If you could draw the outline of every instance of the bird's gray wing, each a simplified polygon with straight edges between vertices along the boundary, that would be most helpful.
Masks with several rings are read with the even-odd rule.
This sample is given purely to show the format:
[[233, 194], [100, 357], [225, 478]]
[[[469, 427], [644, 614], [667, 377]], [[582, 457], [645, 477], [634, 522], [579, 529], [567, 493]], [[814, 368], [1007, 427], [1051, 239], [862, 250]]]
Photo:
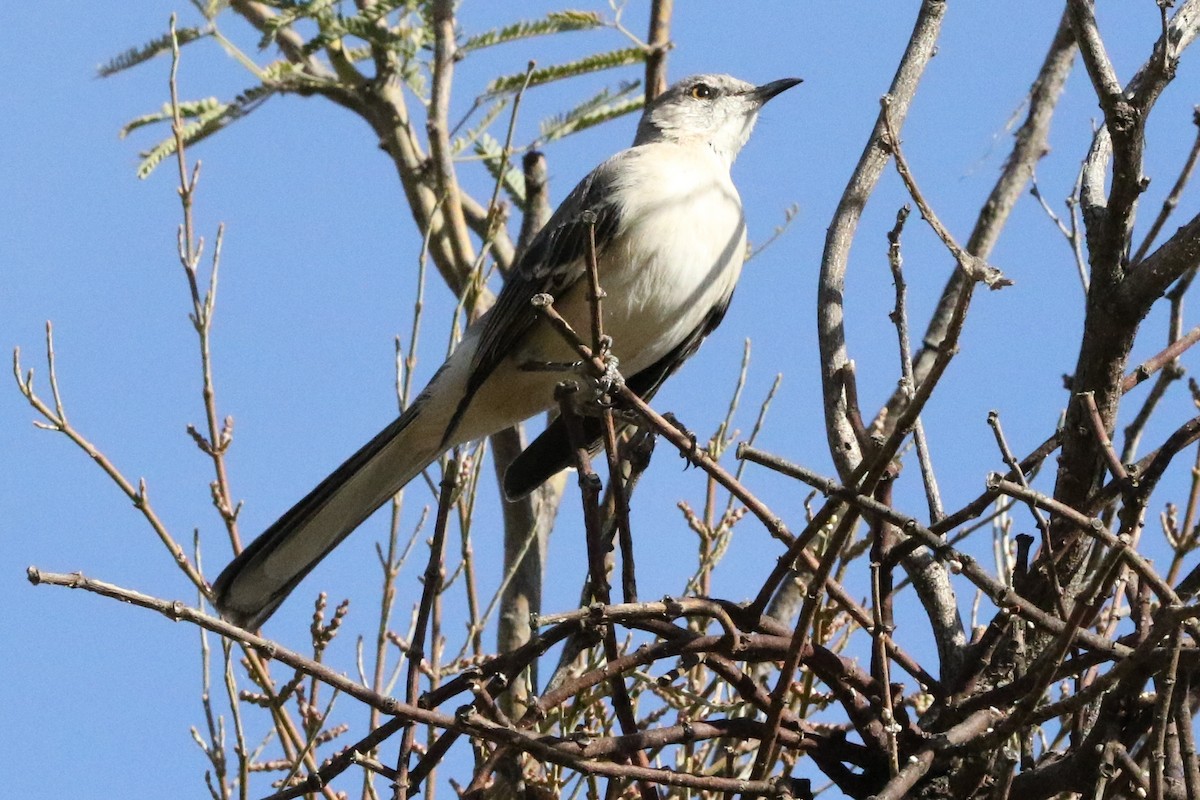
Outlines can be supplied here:
[[479, 388], [501, 362], [515, 349], [538, 319], [530, 301], [536, 294], [547, 293], [558, 298], [586, 274], [589, 227], [593, 226], [597, 252], [601, 254], [613, 239], [619, 226], [619, 207], [614, 196], [614, 184], [622, 163], [630, 155], [628, 150], [612, 157], [588, 174], [572, 191], [529, 245], [511, 270], [493, 307], [481, 321], [483, 329], [473, 358], [465, 394], [446, 431], [445, 440], [449, 439]]
[[[505, 474], [503, 487], [506, 497], [511, 501], [526, 496], [551, 477], [566, 468], [573, 465], [573, 454], [565, 423], [561, 417], [551, 421], [543, 432], [511, 462]], [[703, 341], [722, 321], [732, 297], [731, 291], [710, 312], [696, 329], [669, 353], [647, 368], [626, 379], [626, 385], [643, 400], [650, 400], [666, 380], [689, 358], [698, 350]], [[602, 421], [592, 417], [585, 417], [581, 420], [585, 442], [592, 453], [599, 450], [602, 434]]]

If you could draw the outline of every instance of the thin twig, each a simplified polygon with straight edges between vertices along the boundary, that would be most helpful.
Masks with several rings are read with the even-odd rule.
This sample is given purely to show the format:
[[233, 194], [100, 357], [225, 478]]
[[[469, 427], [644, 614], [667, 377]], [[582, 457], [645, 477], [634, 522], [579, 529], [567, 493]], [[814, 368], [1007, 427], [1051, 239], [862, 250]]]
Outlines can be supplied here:
[[[413, 637], [408, 648], [409, 665], [406, 692], [406, 704], [415, 705], [418, 697], [420, 672], [425, 655], [424, 649], [426, 633], [436, 596], [440, 593], [445, 540], [451, 506], [458, 488], [460, 478], [458, 461], [450, 459], [445, 468], [440, 489], [438, 508], [428, 562], [425, 570], [423, 590]], [[409, 763], [415, 732], [414, 727], [410, 725], [404, 731], [397, 764], [398, 777], [395, 783], [395, 800], [406, 800], [409, 792]]]
[[880, 101], [884, 134], [881, 143], [893, 156], [897, 170], [918, 208], [921, 215], [950, 252], [964, 273], [974, 281], [985, 283], [990, 289], [998, 289], [1012, 284], [999, 270], [989, 264], [983, 259], [976, 257], [960, 246], [937, 216], [917, 185], [911, 170], [903, 154], [898, 133], [892, 119], [893, 97], [884, 94]]
[[1098, 518], [1088, 516], [1068, 507], [1051, 497], [1003, 479], [994, 473], [988, 477], [988, 485], [1003, 494], [1032, 503], [1076, 526], [1109, 548], [1122, 551], [1130, 567], [1143, 577], [1163, 602], [1178, 604], [1180, 599], [1171, 586], [1162, 579], [1157, 572], [1135, 549], [1131, 548], [1127, 537], [1119, 537], [1111, 532]]
[[[1010, 448], [1004, 435], [1000, 420], [998, 411], [994, 410], [988, 412], [987, 423], [992, 429], [1004, 463], [1010, 468], [1010, 473], [1021, 486], [1028, 488], [1029, 484], [1025, 474]], [[1027, 503], [1028, 507], [1042, 536], [1042, 546], [1046, 548], [1049, 554], [1053, 554], [1049, 537], [1049, 525], [1045, 518], [1035, 504]]]
[[[911, 209], [906, 205], [897, 211], [895, 226], [887, 233], [888, 244], [888, 259], [895, 287], [895, 306], [891, 316], [898, 334], [902, 377], [902, 390], [906, 393], [908, 402], [912, 402], [915, 386], [911, 349], [909, 338], [906, 300], [907, 286], [903, 276], [901, 245], [901, 233]], [[913, 422], [913, 433], [922, 478], [925, 488], [931, 523], [936, 523], [945, 516], [922, 422], [919, 416]]]
[[1200, 341], [1200, 324], [1174, 341], [1166, 348], [1140, 364], [1122, 379], [1121, 390], [1127, 392], [1175, 360], [1184, 352]]
[[186, 577], [211, 602], [211, 591], [203, 577], [190, 561], [181, 545], [176, 541], [155, 510], [150, 500], [145, 480], [140, 480], [136, 488], [113, 463], [109, 458], [87, 439], [68, 421], [58, 384], [52, 324], [46, 322], [46, 353], [48, 368], [48, 378], [54, 403], [53, 409], [35, 392], [33, 370], [25, 371], [20, 363], [20, 348], [14, 348], [13, 371], [19, 390], [29, 403], [46, 421], [33, 423], [38, 427], [63, 434], [88, 456], [116, 485], [145, 519]]
[[233, 504], [224, 456], [232, 440], [232, 419], [227, 417], [222, 424], [218, 421], [211, 355], [211, 329], [216, 299], [224, 226], [218, 227], [207, 287], [201, 294], [197, 275], [204, 242], [196, 237], [193, 216], [194, 196], [200, 173], [200, 161], [190, 171], [187, 163], [183, 120], [180, 108], [177, 80], [180, 57], [179, 45], [173, 14], [170, 25], [172, 44], [172, 58], [169, 76], [169, 93], [176, 161], [178, 169], [178, 190], [183, 218], [178, 235], [178, 256], [187, 280], [192, 304], [190, 319], [198, 337], [202, 376], [202, 395], [208, 436], [202, 437], [189, 425], [189, 431], [200, 447], [212, 460], [215, 476], [212, 492], [214, 503], [222, 518], [235, 553], [241, 550], [237, 521], [240, 504]]
[[653, 0], [650, 11], [649, 34], [647, 40], [647, 53], [645, 61], [645, 102], [649, 103], [667, 89], [667, 54], [670, 48], [670, 26], [673, 4], [673, 0]]
[[1165, 199], [1161, 208], [1145, 237], [1130, 261], [1132, 267], [1136, 267], [1143, 259], [1177, 205], [1200, 155], [1200, 105], [1193, 109], [1193, 124], [1197, 129], [1197, 135], [1175, 183]]
[[[966, 246], [968, 251], [981, 258], [989, 257], [1027, 183], [1033, 174], [1034, 166], [1049, 150], [1047, 143], [1050, 125], [1065, 83], [1075, 61], [1076, 47], [1068, 15], [1065, 10], [1028, 94], [1028, 111], [1025, 119], [1014, 135], [1013, 147], [979, 212]], [[959, 269], [953, 269], [950, 274], [921, 340], [924, 344], [914, 358], [914, 370], [918, 380], [922, 380], [935, 359], [960, 295], [974, 285]], [[899, 392], [894, 393], [878, 414], [874, 426], [886, 431], [890, 421], [898, 417], [901, 403]], [[900, 97], [894, 86], [891, 92], [896, 121], [902, 121], [896, 103]], [[881, 130], [877, 121], [876, 134]], [[845, 212], [854, 212], [850, 206]]]
[[1108, 462], [1110, 470], [1115, 478], [1120, 481], [1126, 481], [1129, 477], [1128, 473], [1117, 454], [1105, 428], [1105, 424], [1096, 403], [1094, 392], [1089, 391], [1077, 394], [1084, 406], [1094, 436]]
[[[622, 568], [622, 589], [625, 602], [637, 602], [636, 576], [627, 492], [623, 479], [621, 462], [614, 419], [606, 391], [605, 396], [601, 398], [604, 445], [609, 473], [609, 483], [621, 554]], [[602, 299], [607, 296], [600, 283], [598, 255], [595, 234], [595, 214], [587, 214], [588, 239], [585, 258], [588, 281], [588, 295], [592, 332], [592, 351], [596, 353], [606, 353], [609, 342], [604, 332]]]
[[[931, 549], [939, 560], [949, 565], [953, 572], [960, 573], [986, 593], [997, 606], [1011, 610], [1051, 633], [1063, 631], [1064, 624], [1061, 619], [1046, 613], [983, 570], [976, 560], [950, 546], [943, 537], [914, 519], [870, 497], [853, 491], [804, 467], [752, 448], [744, 448], [740, 456], [802, 481], [829, 496], [843, 500], [861, 509], [864, 513], [876, 515], [894, 524], [906, 535], [920, 540], [921, 544]], [[1128, 646], [1104, 639], [1085, 629], [1076, 634], [1088, 647], [1108, 654], [1116, 661], [1131, 653]]]
[[[598, 602], [606, 605], [612, 602], [605, 566], [599, 508], [600, 479], [591, 469], [587, 443], [584, 436], [580, 419], [575, 409], [573, 395], [579, 388], [573, 384], [560, 384], [557, 391], [561, 415], [565, 420], [572, 447], [583, 502], [591, 592]], [[614, 675], [609, 683], [612, 693], [613, 708], [623, 734], [630, 735], [639, 730], [626, 686], [619, 675]], [[613, 662], [620, 657], [613, 626], [606, 626], [602, 637], [606, 661]], [[637, 784], [643, 800], [656, 800], [659, 793], [649, 784], [643, 781]], [[648, 767], [649, 762], [640, 750], [633, 758], [637, 766]]]
[[[689, 462], [702, 469], [733, 494], [762, 522], [772, 536], [790, 545], [795, 539], [781, 518], [774, 514], [727, 471], [705, 453], [695, 440], [652, 409], [625, 385], [622, 380], [613, 388], [621, 401], [627, 404], [653, 427], [655, 431], [672, 443]], [[533, 305], [584, 361], [590, 364], [596, 375], [603, 376], [608, 370], [605, 364], [594, 356], [567, 322], [553, 307], [553, 298], [548, 295], [537, 295], [532, 300]]]
[[1151, 763], [1150, 776], [1151, 797], [1160, 799], [1164, 797], [1167, 730], [1175, 720], [1172, 712], [1174, 701], [1173, 695], [1178, 681], [1180, 651], [1182, 644], [1182, 634], [1177, 630], [1171, 633], [1170, 654], [1166, 668], [1155, 676], [1156, 697], [1155, 719], [1151, 732], [1150, 741], [1151, 747], [1149, 757]]
[[[851, 409], [842, 380], [842, 369], [850, 359], [846, 344], [844, 295], [849, 253], [862, 213], [887, 164], [887, 152], [883, 144], [884, 133], [882, 111], [869, 137], [860, 159], [847, 183], [827, 231], [821, 266], [818, 329], [825, 423], [829, 449], [839, 475], [846, 481], [862, 459], [862, 453], [850, 421]], [[905, 51], [888, 91], [893, 100], [891, 110], [897, 122], [902, 123], [925, 68], [933, 57], [947, 5], [937, 0], [923, 0]]]
[[1040, 190], [1035, 177], [1030, 180], [1030, 193], [1038, 202], [1044, 211], [1067, 241], [1072, 251], [1084, 296], [1088, 293], [1090, 283], [1087, 264], [1083, 251], [1082, 233], [1079, 227], [1078, 214], [1080, 183], [1082, 176], [1082, 170], [1072, 192], [1066, 202], [1071, 222], [1070, 226], [1065, 225], [1046, 201]]

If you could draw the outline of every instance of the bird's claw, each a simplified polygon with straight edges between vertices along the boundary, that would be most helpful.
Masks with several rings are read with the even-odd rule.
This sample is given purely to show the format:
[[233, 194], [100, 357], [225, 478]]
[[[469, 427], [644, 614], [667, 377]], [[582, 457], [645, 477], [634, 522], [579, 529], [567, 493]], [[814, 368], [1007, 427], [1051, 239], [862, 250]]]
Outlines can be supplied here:
[[604, 363], [605, 369], [604, 373], [598, 380], [599, 388], [603, 394], [609, 394], [615, 389], [623, 385], [624, 381], [619, 371], [619, 358], [610, 354], [604, 357]]
[[696, 433], [688, 428], [671, 412], [667, 412], [663, 414], [664, 419], [668, 422], [686, 437], [689, 439], [689, 446], [687, 452], [680, 451], [680, 455], [686, 460], [685, 469], [692, 465], [691, 454], [696, 452], [698, 448], [698, 439]]
[[605, 395], [610, 395], [614, 389], [623, 385], [624, 381], [619, 371], [619, 360], [611, 351], [613, 341], [610, 336], [605, 335], [600, 338], [599, 345], [596, 355], [602, 362], [604, 366], [604, 373], [596, 379], [597, 397], [607, 405], [612, 405], [603, 399]]

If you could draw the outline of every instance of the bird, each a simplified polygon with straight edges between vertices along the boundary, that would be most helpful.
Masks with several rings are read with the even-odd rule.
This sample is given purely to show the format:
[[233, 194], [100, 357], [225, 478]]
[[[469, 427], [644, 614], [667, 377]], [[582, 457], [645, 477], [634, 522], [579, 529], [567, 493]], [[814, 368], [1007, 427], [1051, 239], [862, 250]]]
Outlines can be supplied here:
[[[704, 74], [681, 79], [645, 106], [632, 145], [597, 166], [574, 188], [512, 266], [493, 306], [468, 327], [457, 347], [410, 406], [239, 553], [220, 574], [212, 588], [216, 608], [227, 621], [249, 630], [258, 630], [315, 565], [373, 513], [449, 448], [493, 434], [554, 406], [554, 386], [563, 379], [545, 366], [570, 361], [575, 355], [530, 304], [535, 294], [550, 294], [559, 313], [578, 330], [588, 330], [591, 318], [585, 262], [593, 235], [600, 283], [604, 291], [603, 326], [628, 387], [647, 400], [723, 320], [746, 256], [746, 230], [741, 200], [730, 175], [732, 164], [749, 137], [763, 105], [802, 80], [788, 77], [757, 86], [728, 75]], [[570, 445], [562, 419], [553, 422], [513, 461], [502, 482], [509, 500], [522, 497], [571, 464]], [[596, 423], [586, 433], [600, 439]]]

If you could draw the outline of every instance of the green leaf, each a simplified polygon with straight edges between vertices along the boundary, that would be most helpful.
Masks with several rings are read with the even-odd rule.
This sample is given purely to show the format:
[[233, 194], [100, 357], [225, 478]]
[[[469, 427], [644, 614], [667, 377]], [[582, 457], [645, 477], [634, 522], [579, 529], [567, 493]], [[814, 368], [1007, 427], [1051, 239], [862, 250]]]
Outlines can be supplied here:
[[[532, 87], [575, 76], [644, 62], [646, 54], [642, 48], [632, 47], [591, 55], [576, 61], [534, 70], [529, 76], [529, 86]], [[492, 81], [484, 92], [488, 95], [494, 95], [517, 91], [525, 84], [526, 72], [499, 77]]]
[[473, 146], [476, 141], [496, 119], [509, 103], [505, 98], [494, 102], [488, 107], [479, 123], [473, 128], [468, 129], [465, 134], [454, 138], [451, 145], [451, 151], [453, 155], [459, 154], [469, 146]]
[[[398, 52], [407, 62], [432, 41], [432, 33], [422, 24], [414, 24], [411, 19], [414, 9], [414, 0], [382, 0], [352, 16], [335, 16], [327, 13], [318, 20], [319, 33], [305, 44], [303, 50], [307, 54], [315, 53], [334, 41], [347, 37], [354, 37], [373, 46]], [[380, 21], [391, 12], [402, 8], [404, 12], [397, 24], [392, 26]]]
[[597, 94], [568, 111], [543, 120], [539, 125], [539, 139], [544, 142], [554, 140], [594, 126], [608, 120], [640, 109], [644, 103], [644, 95], [629, 96], [641, 86], [641, 81], [628, 81], [620, 83], [615, 91], [607, 87]]
[[592, 29], [603, 25], [603, 20], [597, 12], [571, 11], [562, 11], [549, 13], [545, 18], [537, 20], [519, 21], [499, 29], [494, 29], [468, 38], [458, 49], [464, 51], [470, 51], [527, 38], [570, 31]]
[[415, 12], [422, 4], [421, 0], [378, 0], [374, 3], [362, 9], [359, 16], [374, 21], [381, 19], [397, 9], [403, 9], [406, 16]]
[[[246, 90], [229, 103], [219, 103], [191, 116], [192, 122], [183, 128], [182, 137], [186, 146], [199, 142], [255, 110], [280, 89], [279, 84], [261, 84]], [[152, 148], [140, 154], [142, 160], [137, 169], [137, 177], [145, 179], [161, 162], [175, 153], [177, 149], [176, 138], [172, 134]], [[165, 116], [170, 120], [171, 116], [169, 107]], [[181, 103], [181, 117], [183, 110]]]
[[228, 6], [230, 0], [191, 0], [193, 6], [208, 20], [212, 20], [223, 10]]
[[[168, 33], [138, 47], [132, 47], [105, 63], [97, 66], [98, 77], [108, 77], [149, 60], [162, 53], [172, 50], [172, 36]], [[181, 46], [209, 35], [208, 31], [193, 27], [176, 30], [176, 38]]]
[[273, 42], [277, 34], [283, 29], [292, 25], [300, 19], [315, 19], [327, 14], [339, 0], [310, 0], [306, 2], [290, 4], [278, 13], [266, 20], [262, 27], [262, 35], [258, 45], [260, 49], [265, 49]]
[[494, 179], [501, 181], [501, 186], [516, 206], [523, 207], [525, 200], [525, 182], [523, 172], [507, 163], [502, 145], [493, 137], [485, 132], [480, 134], [473, 147], [474, 152], [481, 157], [485, 166]]
[[[213, 97], [192, 101], [180, 101], [179, 108], [181, 118], [187, 119], [207, 116], [224, 108], [225, 104]], [[160, 110], [135, 118], [120, 129], [119, 138], [124, 139], [133, 131], [143, 127], [161, 122], [170, 122], [174, 118], [170, 103], [165, 103]]]

